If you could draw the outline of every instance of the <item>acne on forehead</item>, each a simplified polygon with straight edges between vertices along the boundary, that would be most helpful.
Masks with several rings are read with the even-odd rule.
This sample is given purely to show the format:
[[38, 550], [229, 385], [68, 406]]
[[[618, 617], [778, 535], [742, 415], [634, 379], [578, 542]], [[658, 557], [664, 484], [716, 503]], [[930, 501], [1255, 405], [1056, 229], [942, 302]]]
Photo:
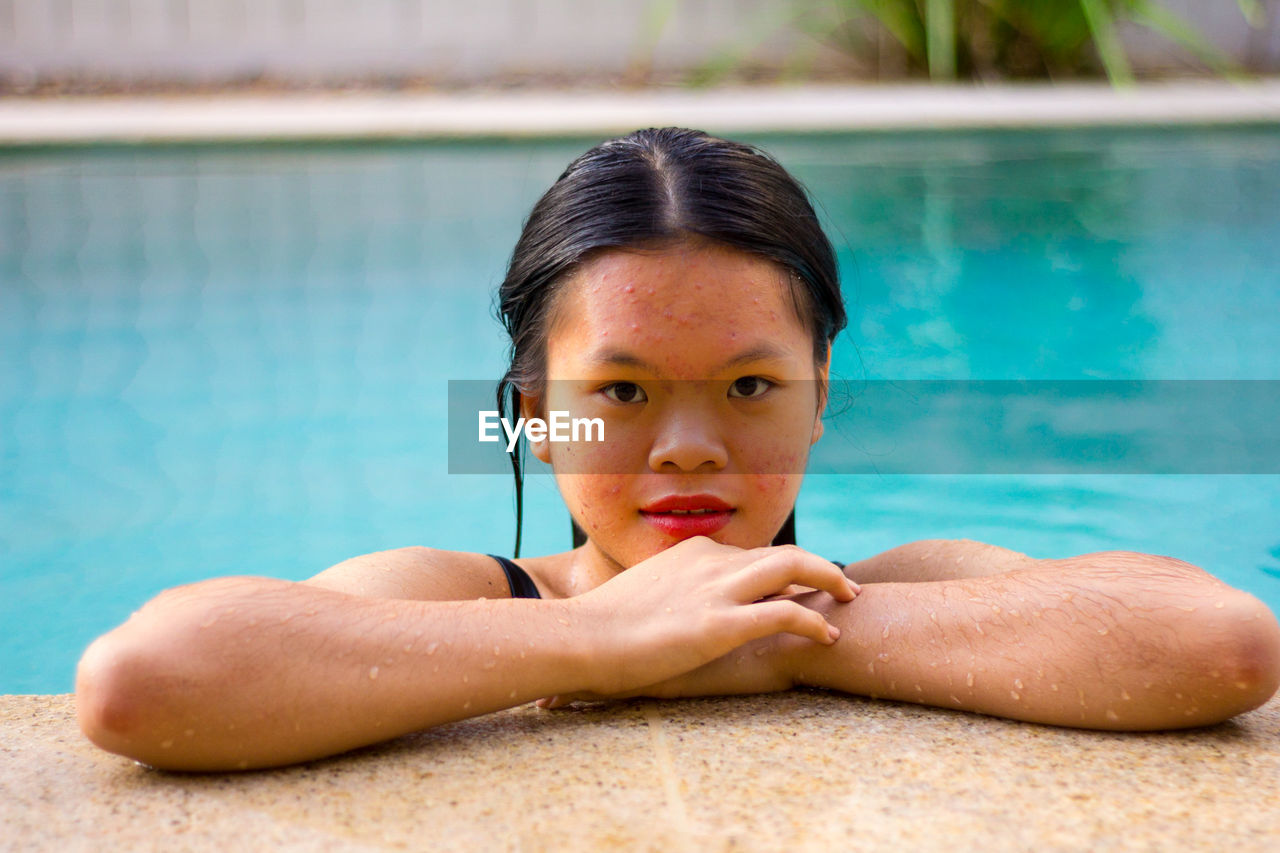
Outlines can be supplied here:
[[726, 348], [754, 329], [762, 337], [803, 339], [806, 353], [812, 340], [803, 320], [796, 315], [790, 273], [772, 262], [735, 250], [711, 246], [654, 252], [609, 250], [582, 266], [561, 287], [555, 298], [549, 330], [549, 348], [588, 338], [608, 338], [615, 334], [638, 344], [657, 345], [672, 342], [673, 336], [697, 327], [711, 340]]

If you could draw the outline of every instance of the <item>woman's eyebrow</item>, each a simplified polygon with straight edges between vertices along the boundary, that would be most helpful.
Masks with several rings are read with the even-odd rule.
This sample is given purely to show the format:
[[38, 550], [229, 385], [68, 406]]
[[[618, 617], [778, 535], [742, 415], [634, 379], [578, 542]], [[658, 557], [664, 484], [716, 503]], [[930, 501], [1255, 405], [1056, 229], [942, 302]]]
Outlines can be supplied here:
[[730, 358], [721, 365], [719, 370], [724, 370], [744, 363], [787, 358], [789, 354], [787, 350], [769, 342], [762, 342]]
[[614, 348], [606, 348], [593, 353], [588, 360], [589, 364], [594, 367], [630, 367], [657, 373], [657, 368], [648, 362], [626, 351]]
[[[638, 369], [653, 373], [660, 373], [659, 369], [651, 363], [625, 350], [610, 347], [602, 349], [592, 354], [588, 361], [592, 367], [626, 367]], [[787, 350], [768, 342], [761, 342], [729, 358], [712, 372], [717, 373], [744, 363], [776, 359], [786, 359], [789, 354]]]

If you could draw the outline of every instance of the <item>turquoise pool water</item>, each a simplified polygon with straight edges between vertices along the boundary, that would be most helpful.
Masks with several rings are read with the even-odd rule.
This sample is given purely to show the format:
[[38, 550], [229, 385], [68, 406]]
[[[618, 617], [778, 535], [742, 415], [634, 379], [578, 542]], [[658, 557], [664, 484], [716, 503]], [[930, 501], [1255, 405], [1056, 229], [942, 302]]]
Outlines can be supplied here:
[[[536, 143], [142, 148], [0, 153], [0, 692], [66, 692], [83, 646], [164, 587], [214, 575], [251, 572], [298, 579], [356, 553], [413, 544], [507, 552], [514, 536], [510, 484], [504, 477], [447, 475], [444, 401], [448, 380], [498, 376], [504, 347], [489, 302], [527, 207], [587, 140]], [[1280, 364], [1280, 127], [1151, 131], [887, 134], [759, 139], [813, 189], [840, 249], [852, 322], [834, 357], [842, 376], [901, 379], [1279, 379]], [[921, 537], [972, 537], [1047, 557], [1120, 548], [1174, 555], [1196, 563], [1280, 607], [1280, 477], [1208, 475], [823, 476], [808, 480], [798, 510], [801, 544], [848, 561]], [[540, 553], [568, 546], [567, 520], [548, 477], [530, 480], [525, 552]]]

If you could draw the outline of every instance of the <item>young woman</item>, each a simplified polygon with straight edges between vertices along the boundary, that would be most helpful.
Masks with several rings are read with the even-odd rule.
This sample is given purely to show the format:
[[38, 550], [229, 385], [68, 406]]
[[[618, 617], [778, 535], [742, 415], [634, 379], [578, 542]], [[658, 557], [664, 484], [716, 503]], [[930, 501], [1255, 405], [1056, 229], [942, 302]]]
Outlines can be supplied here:
[[1053, 724], [1127, 731], [1211, 724], [1263, 704], [1280, 684], [1280, 627], [1263, 603], [1174, 558], [1117, 551], [1046, 560], [967, 540], [917, 541], [843, 567], [791, 545], [771, 545], [788, 524], [810, 446], [820, 438], [831, 342], [845, 323], [834, 256], [803, 190], [776, 162], [755, 149], [685, 129], [644, 130], [600, 145], [576, 160], [534, 207], [515, 250], [499, 297], [513, 355], [499, 394], [508, 413], [533, 418], [560, 410], [604, 422], [608, 441], [530, 441], [531, 452], [551, 465], [583, 543], [569, 552], [514, 561], [477, 554], [408, 547], [349, 559], [301, 583], [246, 577], [215, 579], [165, 592], [86, 650], [76, 689], [81, 726], [95, 744], [154, 766], [187, 769], [247, 768], [303, 761], [439, 724], [537, 700], [546, 708], [579, 698], [749, 693], [808, 685]]

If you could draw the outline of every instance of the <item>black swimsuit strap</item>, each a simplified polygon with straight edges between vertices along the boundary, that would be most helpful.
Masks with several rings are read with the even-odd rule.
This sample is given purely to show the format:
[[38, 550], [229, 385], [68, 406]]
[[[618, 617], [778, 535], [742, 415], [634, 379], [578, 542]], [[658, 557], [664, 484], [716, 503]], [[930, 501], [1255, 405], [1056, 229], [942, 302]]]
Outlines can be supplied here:
[[[497, 561], [502, 568], [508, 582], [512, 598], [541, 599], [540, 593], [530, 575], [511, 560], [497, 555], [489, 554], [490, 557]], [[843, 568], [845, 564], [837, 562], [835, 564]]]
[[531, 577], [521, 568], [511, 560], [497, 555], [489, 554], [489, 556], [497, 561], [502, 568], [509, 584], [512, 598], [521, 598], [540, 599], [540, 595], [536, 586]]

